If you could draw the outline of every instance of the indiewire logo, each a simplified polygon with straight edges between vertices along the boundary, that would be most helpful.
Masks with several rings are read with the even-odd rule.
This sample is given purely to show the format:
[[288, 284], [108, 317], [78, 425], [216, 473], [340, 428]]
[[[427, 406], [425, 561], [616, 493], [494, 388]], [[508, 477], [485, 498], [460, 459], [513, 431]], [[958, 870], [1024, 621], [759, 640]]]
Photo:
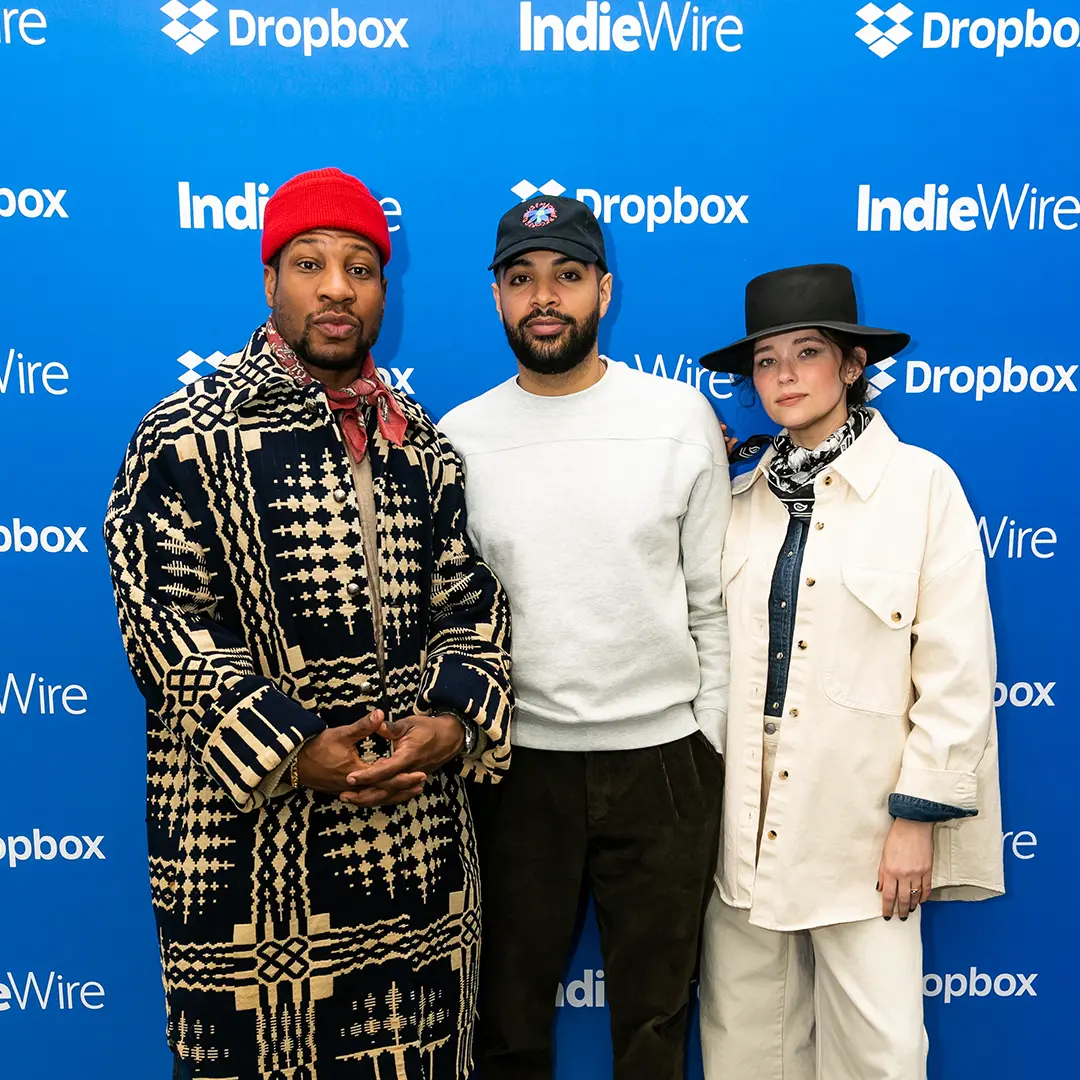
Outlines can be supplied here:
[[[695, 364], [695, 360], [687, 354], [679, 353], [677, 361], [668, 361], [663, 353], [656, 353], [650, 367], [648, 359], [637, 353], [633, 353], [634, 363], [638, 371], [659, 377], [683, 382], [720, 401], [729, 400], [732, 396], [730, 374], [722, 372], [711, 371]], [[604, 356], [605, 361], [631, 366], [627, 362]]]
[[[178, 181], [179, 228], [184, 229], [206, 229], [209, 214], [209, 228], [222, 231], [227, 227], [234, 230], [257, 230], [263, 228], [265, 206], [271, 196], [269, 185], [252, 181], [244, 183], [242, 193], [225, 196], [192, 194], [190, 181]], [[388, 219], [401, 218], [402, 210], [397, 198], [381, 198], [380, 203]], [[389, 223], [389, 232], [397, 232], [401, 227], [400, 223]]]
[[40, 9], [28, 8], [21, 11], [15, 8], [5, 9], [0, 27], [0, 44], [7, 45], [22, 43], [32, 46], [44, 45], [47, 39], [43, 36], [35, 36], [33, 32], [47, 29], [46, 17]]
[[87, 699], [87, 693], [84, 687], [78, 684], [50, 684], [35, 672], [31, 672], [23, 685], [14, 672], [8, 672], [0, 696], [0, 715], [5, 715], [9, 708], [24, 715], [50, 716], [62, 712], [71, 715], [84, 715], [87, 710], [83, 706]]
[[[685, 192], [681, 186], [675, 186], [671, 194], [602, 194], [595, 189], [577, 188], [574, 198], [587, 204], [599, 221], [610, 225], [614, 215], [630, 226], [645, 222], [647, 232], [654, 232], [657, 226], [666, 224], [687, 225], [700, 221], [709, 225], [741, 223], [749, 224], [744, 208], [749, 195], [727, 195], [709, 194], [701, 197]], [[510, 189], [519, 199], [524, 200], [535, 194], [561, 195], [568, 189], [553, 178], [538, 188], [530, 180], [524, 179]]]
[[67, 394], [69, 388], [58, 384], [68, 382], [69, 374], [65, 365], [55, 361], [45, 362], [26, 362], [24, 354], [12, 348], [8, 350], [6, 361], [0, 369], [0, 395], [12, 394], [35, 395], [39, 389], [52, 396], [61, 396]]
[[1038, 195], [1038, 188], [1029, 182], [1015, 189], [1003, 182], [995, 189], [976, 184], [977, 197], [969, 195], [951, 197], [949, 185], [926, 183], [921, 194], [902, 201], [897, 196], [873, 196], [870, 184], [858, 185], [857, 232], [899, 231], [928, 232], [956, 231], [971, 232], [981, 227], [991, 232], [997, 225], [1009, 230], [1043, 231], [1049, 226], [1065, 232], [1075, 230], [1080, 222], [1071, 219], [1080, 214], [1080, 199], [1072, 195]]
[[87, 553], [87, 549], [82, 539], [87, 527], [49, 526], [39, 529], [23, 523], [20, 518], [14, 518], [11, 525], [0, 525], [0, 554], [12, 551], [19, 553], [28, 553], [41, 550], [47, 553], [65, 553], [78, 552]]
[[923, 994], [927, 997], [943, 996], [945, 1005], [960, 997], [986, 997], [992, 994], [999, 997], [1038, 997], [1033, 985], [1039, 973], [1014, 975], [1006, 973], [994, 976], [980, 972], [973, 966], [968, 974], [952, 973], [944, 975], [928, 974], [923, 977]]
[[1033, 850], [1029, 851], [1027, 849], [1037, 847], [1038, 841], [1035, 833], [1027, 830], [1004, 832], [1002, 837], [1003, 851], [1011, 854], [1020, 861], [1030, 861], [1036, 857], [1037, 852]]
[[706, 52], [711, 50], [729, 53], [739, 51], [744, 30], [740, 19], [732, 15], [704, 15], [696, 4], [689, 2], [673, 7], [666, 1], [654, 6], [639, 0], [636, 6], [637, 14], [612, 14], [612, 4], [607, 0], [587, 0], [584, 13], [565, 19], [553, 14], [534, 14], [534, 4], [529, 0], [519, 3], [519, 47], [521, 51], [603, 51], [636, 52], [644, 45], [651, 53], [660, 48], [672, 51]]
[[[317, 50], [325, 47], [350, 49], [358, 46], [365, 49], [410, 47], [403, 31], [409, 18], [397, 19], [383, 16], [358, 19], [342, 16], [338, 7], [332, 7], [326, 17], [263, 16], [244, 9], [230, 9], [228, 13], [229, 43], [230, 47], [266, 47], [273, 44], [283, 48], [302, 47], [303, 56], [310, 57]], [[161, 31], [189, 56], [198, 51], [220, 31], [210, 20], [219, 10], [207, 0], [201, 0], [190, 7], [179, 0], [171, 0], [159, 9], [170, 19]]]
[[73, 981], [54, 971], [49, 972], [47, 979], [32, 972], [18, 978], [8, 970], [7, 981], [0, 981], [0, 1013], [14, 1008], [25, 1011], [36, 1003], [42, 1012], [52, 1008], [71, 1011], [81, 1007], [93, 1012], [104, 1008], [105, 989], [99, 981]]
[[32, 860], [39, 861], [51, 861], [59, 857], [67, 861], [84, 861], [94, 859], [105, 861], [106, 857], [100, 848], [104, 838], [102, 834], [97, 837], [68, 835], [58, 840], [50, 835], [44, 835], [37, 829], [32, 829], [32, 836], [18, 835], [0, 838], [0, 865], [6, 860], [9, 867], [14, 868], [21, 862]]
[[1022, 559], [1026, 553], [1040, 560], [1053, 558], [1056, 553], [1052, 548], [1058, 541], [1056, 530], [1050, 527], [1022, 527], [1008, 515], [1003, 515], [995, 525], [989, 524], [984, 514], [978, 520], [977, 525], [987, 557], [992, 559], [1000, 555], [1006, 559]]
[[585, 969], [581, 979], [571, 981], [564, 986], [560, 983], [557, 989], [555, 1006], [559, 1009], [567, 1005], [573, 1008], [601, 1008], [605, 1006], [604, 970]]

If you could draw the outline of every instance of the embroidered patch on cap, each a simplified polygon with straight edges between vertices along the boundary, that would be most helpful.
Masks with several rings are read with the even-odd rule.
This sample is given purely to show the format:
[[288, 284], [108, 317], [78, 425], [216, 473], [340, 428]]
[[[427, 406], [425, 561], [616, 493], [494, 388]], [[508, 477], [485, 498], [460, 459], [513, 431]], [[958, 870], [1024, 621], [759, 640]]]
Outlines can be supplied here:
[[557, 219], [557, 211], [552, 204], [545, 202], [539, 202], [531, 205], [524, 214], [522, 220], [523, 224], [530, 228], [538, 228], [546, 225]]

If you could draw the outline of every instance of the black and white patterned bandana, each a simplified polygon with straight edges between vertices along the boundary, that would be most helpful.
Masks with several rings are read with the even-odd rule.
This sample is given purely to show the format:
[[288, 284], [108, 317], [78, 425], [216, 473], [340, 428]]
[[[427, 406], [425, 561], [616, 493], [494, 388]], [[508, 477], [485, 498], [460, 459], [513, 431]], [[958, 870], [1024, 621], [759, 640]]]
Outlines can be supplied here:
[[783, 502], [791, 516], [808, 519], [812, 516], [814, 504], [814, 480], [818, 474], [834, 461], [855, 442], [872, 420], [874, 414], [862, 404], [850, 407], [848, 420], [817, 447], [810, 449], [796, 445], [787, 432], [781, 432], [772, 441], [776, 453], [764, 470], [771, 490]]

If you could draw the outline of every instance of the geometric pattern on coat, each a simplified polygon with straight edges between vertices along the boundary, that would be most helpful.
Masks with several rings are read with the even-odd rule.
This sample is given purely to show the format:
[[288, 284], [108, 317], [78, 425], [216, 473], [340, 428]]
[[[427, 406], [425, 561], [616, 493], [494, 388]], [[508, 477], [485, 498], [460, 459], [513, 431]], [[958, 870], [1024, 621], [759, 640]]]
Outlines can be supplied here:
[[[320, 384], [299, 387], [271, 354], [262, 327], [216, 373], [159, 403], [137, 427], [111, 496], [104, 528], [123, 642], [147, 709], [147, 821], [150, 875], [166, 993], [168, 1040], [197, 1076], [229, 1080], [330, 1080], [361, 1075], [409, 1080], [465, 1077], [470, 1069], [480, 930], [478, 873], [464, 780], [495, 781], [510, 763], [510, 612], [501, 586], [467, 539], [462, 466], [455, 452], [417, 403], [396, 394], [409, 422], [403, 447], [386, 441], [368, 409], [369, 453], [378, 526], [378, 567], [366, 565], [356, 493], [345, 446]], [[398, 715], [444, 707], [475, 721], [486, 739], [482, 757], [436, 771], [420, 796], [397, 806], [362, 809], [287, 782], [287, 761], [304, 740], [327, 727], [353, 723], [379, 704]], [[383, 618], [385, 685], [380, 674], [368, 587], [378, 588]], [[359, 746], [366, 761], [386, 750], [374, 736]]]

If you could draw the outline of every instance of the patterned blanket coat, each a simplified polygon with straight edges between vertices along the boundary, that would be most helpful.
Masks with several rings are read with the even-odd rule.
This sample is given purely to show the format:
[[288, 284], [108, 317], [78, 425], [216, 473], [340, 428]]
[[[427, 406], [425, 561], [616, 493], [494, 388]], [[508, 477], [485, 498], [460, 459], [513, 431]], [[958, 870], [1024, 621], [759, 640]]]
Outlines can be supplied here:
[[[152, 895], [158, 925], [171, 1045], [199, 1077], [245, 1080], [451, 1080], [470, 1071], [480, 920], [475, 846], [462, 773], [490, 780], [509, 764], [509, 612], [502, 589], [467, 540], [461, 465], [451, 446], [414, 402], [398, 396], [409, 422], [404, 447], [384, 440], [369, 410], [369, 444], [378, 526], [378, 569], [365, 565], [356, 494], [344, 445], [320, 384], [299, 388], [269, 353], [262, 329], [212, 376], [161, 402], [141, 423], [129, 447], [111, 498], [105, 528], [123, 639], [135, 678], [147, 701], [148, 753], [147, 821]], [[440, 770], [419, 797], [398, 806], [364, 810], [287, 783], [287, 763], [302, 741], [325, 728], [358, 720], [384, 700], [397, 716], [446, 706], [477, 722], [487, 739], [481, 760]], [[381, 685], [367, 586], [369, 577], [380, 591], [387, 685]], [[381, 739], [362, 747], [366, 757], [386, 751]]]

